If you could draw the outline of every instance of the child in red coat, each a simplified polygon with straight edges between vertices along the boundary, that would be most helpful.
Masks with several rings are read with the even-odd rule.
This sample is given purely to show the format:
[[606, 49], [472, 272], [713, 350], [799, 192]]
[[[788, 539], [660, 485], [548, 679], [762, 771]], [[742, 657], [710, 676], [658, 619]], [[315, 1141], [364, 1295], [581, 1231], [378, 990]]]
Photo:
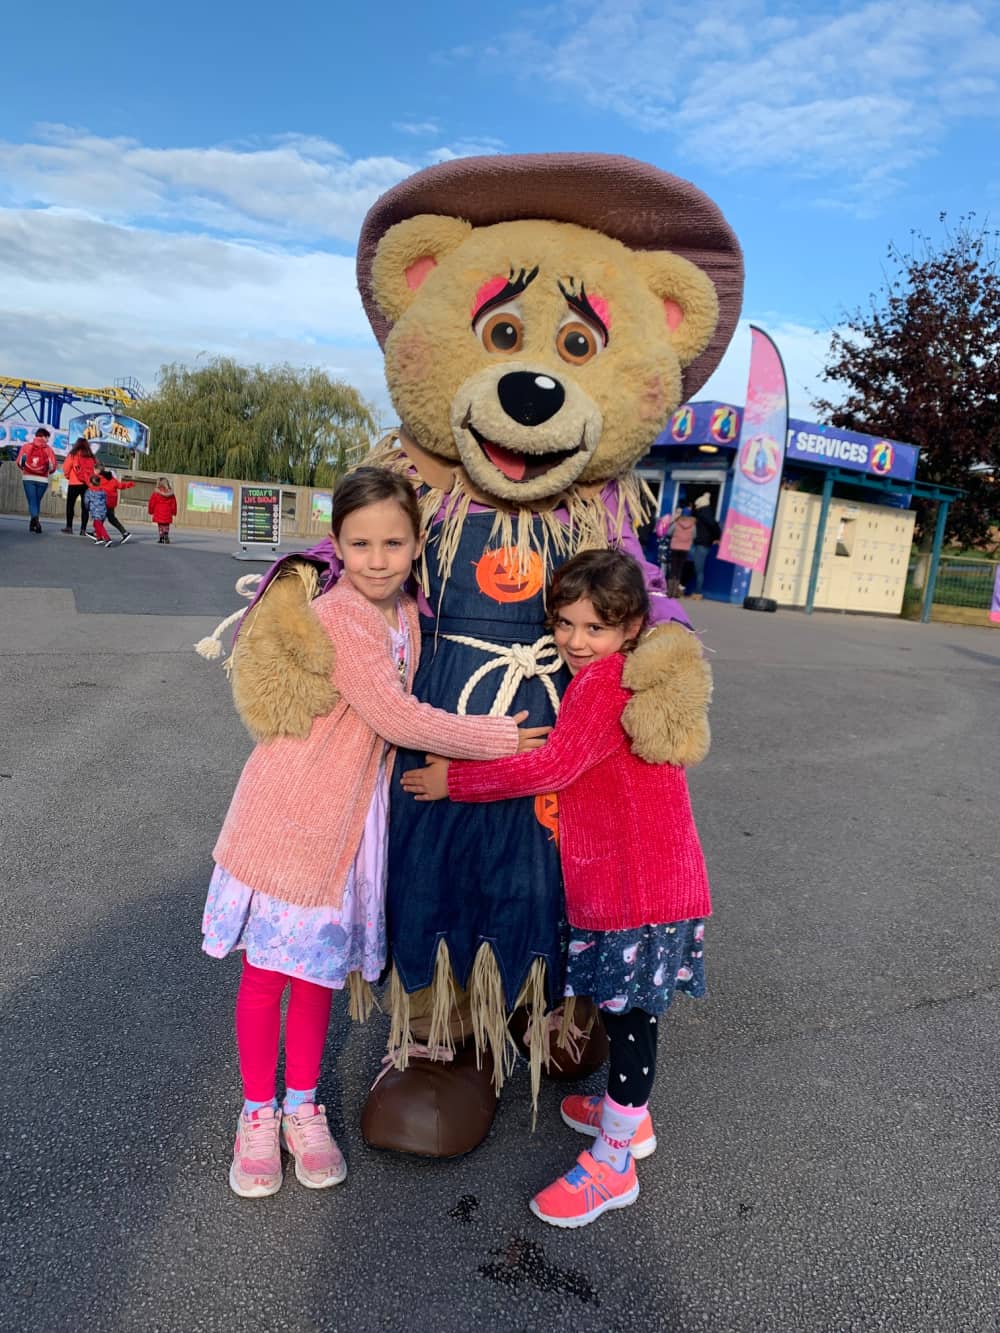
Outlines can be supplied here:
[[456, 763], [433, 759], [427, 768], [405, 772], [401, 785], [420, 800], [449, 798], [474, 802], [559, 793], [559, 845], [570, 929], [565, 995], [592, 995], [606, 1029], [610, 1048], [609, 1086], [604, 1097], [569, 1096], [562, 1102], [562, 1119], [574, 1129], [597, 1139], [592, 1152], [582, 1151], [574, 1168], [538, 1194], [530, 1203], [535, 1216], [560, 1228], [584, 1226], [606, 1210], [631, 1205], [639, 1191], [633, 1159], [653, 1153], [656, 1141], [647, 1106], [655, 1075], [658, 1022], [678, 990], [694, 996], [704, 995], [703, 921], [711, 912], [707, 875], [682, 766], [648, 763], [635, 755], [621, 719], [632, 693], [621, 682], [628, 655], [643, 630], [649, 611], [643, 572], [632, 558], [618, 551], [587, 551], [566, 562], [553, 577], [548, 600], [554, 643], [573, 677], [548, 743], [534, 754], [488, 762]]
[[120, 481], [111, 470], [106, 468], [99, 471], [96, 479], [100, 487], [105, 493], [107, 504], [107, 512], [106, 519], [120, 534], [120, 544], [126, 543], [131, 537], [131, 532], [126, 529], [117, 518], [116, 509], [121, 491], [135, 487], [133, 481]]
[[150, 496], [148, 504], [148, 511], [159, 530], [159, 544], [169, 544], [169, 530], [177, 511], [177, 501], [168, 477], [161, 476], [158, 480], [156, 487]]

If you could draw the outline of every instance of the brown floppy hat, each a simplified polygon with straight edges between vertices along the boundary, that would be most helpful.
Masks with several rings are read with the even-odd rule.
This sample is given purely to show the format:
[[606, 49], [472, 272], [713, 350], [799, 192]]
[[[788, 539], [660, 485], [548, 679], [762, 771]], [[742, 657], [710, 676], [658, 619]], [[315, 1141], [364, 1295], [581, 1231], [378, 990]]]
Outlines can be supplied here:
[[459, 158], [427, 168], [406, 178], [376, 200], [363, 222], [357, 253], [357, 276], [362, 302], [379, 344], [383, 347], [392, 326], [373, 300], [371, 270], [379, 239], [395, 224], [422, 213], [459, 217], [478, 227], [515, 220], [544, 219], [577, 224], [604, 233], [637, 250], [667, 249], [701, 267], [714, 283], [719, 301], [719, 322], [710, 345], [683, 373], [684, 400], [690, 399], [715, 370], [735, 330], [742, 302], [743, 262], [740, 245], [717, 205], [694, 184], [638, 160], [621, 156], [586, 153], [560, 153]]

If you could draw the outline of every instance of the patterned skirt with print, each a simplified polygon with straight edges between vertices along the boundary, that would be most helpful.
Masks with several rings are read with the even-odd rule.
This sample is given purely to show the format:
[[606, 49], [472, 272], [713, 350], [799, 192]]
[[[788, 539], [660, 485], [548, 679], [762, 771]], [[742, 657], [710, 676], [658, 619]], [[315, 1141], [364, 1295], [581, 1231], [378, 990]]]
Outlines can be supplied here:
[[651, 1014], [660, 1014], [668, 1009], [677, 991], [698, 999], [706, 994], [704, 966], [704, 919], [693, 919], [676, 923], [653, 925], [619, 931], [586, 931], [571, 927], [567, 955], [565, 995], [591, 996], [598, 1008], [614, 1014], [638, 1009]]

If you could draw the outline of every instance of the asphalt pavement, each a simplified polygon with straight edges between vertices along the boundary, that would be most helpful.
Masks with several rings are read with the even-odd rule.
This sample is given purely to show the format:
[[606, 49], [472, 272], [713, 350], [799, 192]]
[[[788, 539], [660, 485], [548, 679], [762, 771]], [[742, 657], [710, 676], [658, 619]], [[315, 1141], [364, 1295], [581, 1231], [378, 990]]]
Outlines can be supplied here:
[[190, 645], [239, 604], [234, 542], [179, 532], [166, 548], [144, 527], [127, 546], [107, 548], [0, 517], [0, 659], [5, 707], [0, 739], [0, 1090], [6, 1134], [0, 1214], [0, 1327], [13, 1333], [104, 1330], [470, 1333], [474, 1330], [845, 1333], [849, 1330], [1000, 1330], [1000, 1258], [997, 1245], [1000, 1036], [1000, 843], [996, 767], [1000, 744], [1000, 632], [830, 614], [761, 614], [704, 602], [690, 608], [714, 661], [713, 752], [690, 779], [716, 903], [706, 942], [709, 998], [678, 1001], [663, 1028], [652, 1108], [660, 1149], [641, 1165], [639, 1202], [578, 1232], [549, 1229], [528, 1213], [527, 1198], [571, 1163], [582, 1142], [558, 1120], [559, 1085], [545, 1084], [536, 1133], [531, 1133], [526, 1068], [514, 1074], [486, 1144], [463, 1160], [433, 1163], [367, 1150], [359, 1137], [358, 1115], [385, 1044], [384, 1024], [350, 1025], [337, 998], [321, 1095], [350, 1167], [346, 1184], [325, 1192], [303, 1190], [290, 1173], [277, 1197], [251, 1203], [232, 1196], [226, 1178], [240, 1093], [231, 1019], [238, 965], [200, 954], [200, 921], [214, 840], [250, 744], [232, 708], [223, 671], [192, 653]]

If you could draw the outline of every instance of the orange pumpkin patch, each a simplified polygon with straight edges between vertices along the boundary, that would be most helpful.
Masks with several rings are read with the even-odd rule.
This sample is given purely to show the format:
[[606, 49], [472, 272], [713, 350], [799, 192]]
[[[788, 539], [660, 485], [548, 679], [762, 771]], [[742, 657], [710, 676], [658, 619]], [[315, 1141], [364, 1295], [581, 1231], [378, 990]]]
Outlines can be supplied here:
[[476, 581], [481, 591], [493, 600], [505, 604], [526, 601], [541, 591], [543, 584], [543, 569], [541, 557], [535, 551], [529, 552], [526, 568], [521, 570], [517, 551], [509, 546], [486, 552], [476, 564]]
[[534, 800], [534, 812], [537, 822], [543, 827], [550, 831], [553, 840], [558, 845], [559, 837], [558, 797], [556, 793], [538, 794]]

